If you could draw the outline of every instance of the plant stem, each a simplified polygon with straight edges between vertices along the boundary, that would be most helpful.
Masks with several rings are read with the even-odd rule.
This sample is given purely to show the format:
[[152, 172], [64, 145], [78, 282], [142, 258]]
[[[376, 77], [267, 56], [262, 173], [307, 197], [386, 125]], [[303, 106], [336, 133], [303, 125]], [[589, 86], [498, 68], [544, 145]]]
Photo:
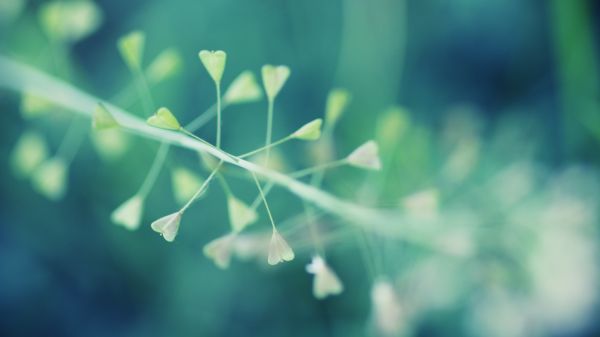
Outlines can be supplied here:
[[257, 149], [237, 156], [239, 158], [244, 158], [248, 157], [265, 150], [269, 150], [271, 148], [286, 142], [292, 139], [294, 137], [288, 136], [286, 137], [281, 139], [275, 142], [271, 143], [270, 144]]
[[269, 146], [270, 146], [272, 138], [272, 132], [273, 114], [274, 102], [274, 98], [269, 98], [268, 101], [268, 111], [267, 122], [266, 139], [265, 143], [266, 151], [264, 166], [268, 166], [268, 163], [270, 155], [270, 150]]
[[212, 179], [218, 171], [222, 165], [223, 164], [223, 160], [221, 160], [217, 166], [211, 173], [192, 197], [179, 211], [180, 214], [183, 214], [190, 206], [200, 195], [206, 188]]
[[66, 132], [56, 153], [56, 157], [62, 158], [68, 166], [73, 160], [79, 149], [83, 143], [88, 132], [88, 125], [82, 125], [81, 120], [76, 115], [70, 123]]
[[252, 175], [258, 189], [266, 210], [268, 214], [273, 230], [275, 231], [277, 230], [271, 213], [269, 206], [262, 188], [259, 181], [254, 172], [252, 172]]
[[[182, 128], [179, 129], [179, 131], [186, 135], [191, 137], [199, 141], [208, 146], [213, 147], [218, 150], [220, 150], [214, 146], [207, 141], [197, 136], [191, 132], [182, 127]], [[227, 154], [232, 160], [237, 161], [239, 160], [239, 158], [233, 155], [227, 153]]]
[[217, 149], [221, 149], [221, 129], [222, 125], [221, 114], [221, 99], [220, 86], [220, 82], [215, 82], [217, 99], [217, 126], [216, 145]]
[[157, 179], [168, 153], [170, 148], [169, 144], [162, 142], [155, 156], [152, 164], [150, 169], [141, 186], [137, 194], [145, 198], [149, 193]]
[[229, 185], [222, 174], [221, 173], [217, 173], [217, 179], [219, 182], [225, 193], [227, 198], [232, 197], [233, 195], [233, 194]]
[[[294, 178], [298, 178], [315, 173], [320, 173], [325, 170], [341, 166], [346, 165], [348, 162], [346, 158], [341, 159], [327, 163], [322, 164], [297, 171], [290, 173], [289, 175]], [[318, 184], [312, 184], [318, 188]]]
[[86, 93], [62, 81], [30, 67], [0, 56], [0, 87], [6, 88], [39, 96], [57, 105], [65, 107], [74, 112], [90, 117], [97, 104], [101, 102], [110, 110], [114, 117], [124, 130], [147, 138], [209, 154], [224, 162], [232, 164], [255, 174], [281, 187], [325, 211], [344, 219], [369, 231], [375, 231], [385, 235], [395, 235], [405, 240], [428, 247], [432, 247], [430, 238], [423, 234], [419, 228], [426, 226], [443, 226], [440, 220], [416, 219], [397, 209], [376, 209], [340, 199], [326, 192], [297, 180], [285, 174], [267, 168], [242, 159], [234, 160], [235, 156], [181, 133], [157, 128], [147, 125], [144, 120], [110, 103]]
[[137, 70], [133, 71], [134, 80], [137, 84], [138, 92], [147, 115], [151, 115], [154, 111], [155, 105], [151, 93], [149, 86], [143, 73], [140, 69], [135, 69]]

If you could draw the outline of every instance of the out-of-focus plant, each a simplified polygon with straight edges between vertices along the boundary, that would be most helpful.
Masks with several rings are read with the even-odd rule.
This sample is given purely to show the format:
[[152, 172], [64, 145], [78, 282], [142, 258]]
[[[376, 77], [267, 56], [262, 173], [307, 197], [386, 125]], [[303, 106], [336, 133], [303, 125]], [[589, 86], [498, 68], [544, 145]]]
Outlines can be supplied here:
[[[53, 201], [62, 198], [66, 192], [70, 164], [88, 133], [104, 160], [125, 160], [131, 133], [162, 143], [140, 187], [110, 215], [111, 222], [133, 231], [144, 222], [145, 201], [169, 159], [171, 145], [201, 154], [203, 166], [169, 165], [174, 198], [180, 209], [164, 209], [165, 215], [147, 225], [169, 242], [176, 240], [180, 226], [191, 220], [184, 213], [205, 195], [210, 185], [217, 182], [224, 192], [230, 227], [203, 247], [204, 255], [220, 268], [229, 269], [232, 259], [257, 259], [273, 266], [300, 257], [307, 261], [306, 271], [313, 276], [313, 294], [318, 300], [342, 294], [348, 287], [344, 285], [344, 275], [334, 270], [335, 260], [328, 257], [327, 250], [340, 239], [351, 243], [360, 254], [370, 283], [371, 320], [366, 332], [379, 336], [414, 335], [433, 313], [459, 313], [461, 318], [454, 329], [478, 336], [541, 336], [560, 331], [573, 331], [585, 324], [598, 296], [597, 207], [600, 188], [595, 171], [574, 167], [558, 173], [549, 173], [532, 158], [506, 155], [516, 148], [524, 149], [530, 143], [511, 143], [522, 126], [512, 123], [496, 128], [490, 140], [481, 136], [481, 122], [463, 106], [451, 111], [440, 134], [441, 144], [436, 144], [429, 130], [411, 119], [411, 112], [401, 107], [391, 107], [378, 115], [373, 137], [339, 157], [334, 134], [353, 98], [347, 90], [337, 88], [328, 92], [323, 118], [313, 119], [281, 139], [272, 140], [275, 101], [292, 74], [287, 66], [264, 65], [261, 69], [262, 89], [253, 72], [243, 71], [220, 93], [228, 55], [223, 51], [200, 50], [198, 57], [215, 86], [216, 104], [186, 124], [179, 120], [177, 111], [155, 105], [152, 88], [173, 76], [180, 68], [180, 56], [173, 48], [162, 51], [148, 66], [144, 60], [146, 35], [136, 30], [120, 38], [116, 46], [132, 76], [131, 84], [109, 101], [97, 98], [53, 76], [0, 56], [0, 85], [22, 93], [21, 113], [25, 120], [36, 120], [60, 111], [76, 112], [56, 154], [52, 155], [42, 133], [27, 129], [16, 142], [10, 164], [17, 177], [30, 180], [35, 189]], [[74, 2], [49, 2], [40, 8], [39, 21], [56, 55], [55, 73], [72, 80], [68, 55], [72, 44], [94, 32], [103, 17], [93, 2]], [[251, 151], [238, 155], [225, 151], [228, 130], [222, 127], [222, 116], [229, 106], [260, 101], [267, 96], [265, 143]], [[298, 214], [289, 214], [290, 222], [275, 220], [269, 202], [269, 191], [278, 187], [303, 200]], [[308, 142], [310, 167], [288, 171], [278, 169], [286, 158], [274, 149], [296, 140]], [[331, 178], [329, 172], [348, 166], [367, 171], [365, 178], [352, 177], [351, 202], [324, 190], [342, 184]], [[247, 201], [235, 194], [228, 175], [242, 178], [257, 190], [255, 200]], [[196, 134], [197, 130], [216, 118], [216, 137], [214, 144]], [[270, 227], [266, 229], [253, 225], [261, 219], [257, 208], [262, 205]], [[145, 117], [139, 118], [125, 109], [140, 101]], [[433, 169], [428, 154], [434, 150], [440, 153], [439, 169]], [[92, 128], [80, 122], [79, 115], [90, 117]]]

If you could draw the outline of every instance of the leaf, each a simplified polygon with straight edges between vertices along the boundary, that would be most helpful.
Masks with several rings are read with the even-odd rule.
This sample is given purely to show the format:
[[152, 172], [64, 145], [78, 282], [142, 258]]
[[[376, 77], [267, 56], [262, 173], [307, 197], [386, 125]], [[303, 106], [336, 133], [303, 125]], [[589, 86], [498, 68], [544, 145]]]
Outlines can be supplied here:
[[321, 134], [322, 119], [318, 118], [306, 124], [293, 133], [292, 136], [294, 138], [304, 140], [316, 140], [320, 138]]
[[182, 205], [186, 203], [199, 189], [203, 183], [203, 179], [190, 170], [182, 167], [177, 167], [172, 170], [171, 177], [173, 188], [174, 195], [177, 202]]
[[325, 120], [328, 125], [334, 126], [342, 115], [346, 107], [350, 103], [351, 96], [349, 92], [343, 89], [334, 89], [330, 91], [327, 100], [326, 105]]
[[122, 37], [118, 41], [118, 48], [120, 52], [123, 59], [128, 67], [132, 70], [140, 70], [141, 68], [144, 50], [145, 42], [145, 34], [140, 31], [134, 31]]
[[16, 177], [23, 178], [30, 176], [35, 170], [48, 156], [48, 151], [46, 143], [43, 136], [34, 131], [26, 131], [20, 137], [11, 155], [11, 168]]
[[130, 230], [134, 230], [138, 228], [141, 222], [142, 215], [144, 206], [144, 197], [136, 195], [126, 201], [113, 211], [111, 215], [111, 221], [116, 224], [120, 225]]
[[228, 205], [229, 217], [230, 223], [234, 232], [239, 232], [249, 225], [253, 223], [257, 220], [258, 216], [255, 210], [250, 207], [244, 203], [240, 200], [234, 197], [228, 197]]
[[353, 166], [366, 169], [375, 170], [381, 170], [381, 162], [378, 153], [378, 146], [372, 139], [360, 146], [351, 153], [347, 158], [348, 163]]
[[[403, 136], [405, 136], [410, 124], [409, 115], [407, 111], [400, 107], [392, 107], [383, 112], [377, 120], [376, 134], [377, 143], [381, 145], [383, 150], [392, 151], [400, 141]], [[392, 153], [383, 152], [389, 155]]]
[[307, 272], [315, 275], [313, 282], [313, 294], [318, 299], [323, 299], [331, 295], [339, 295], [343, 290], [343, 285], [335, 273], [326, 263], [323, 258], [317, 255], [313, 257], [312, 261], [306, 268]]
[[294, 260], [295, 254], [291, 248], [285, 240], [279, 233], [276, 229], [273, 229], [272, 237], [270, 243], [269, 247], [268, 262], [271, 265], [275, 265], [281, 262], [290, 261]]
[[39, 193], [50, 199], [55, 201], [63, 198], [66, 190], [66, 182], [68, 167], [66, 163], [61, 158], [51, 158], [40, 165], [33, 174], [32, 179], [32, 184], [35, 190]]
[[104, 130], [120, 126], [116, 120], [109, 111], [102, 103], [98, 103], [93, 113], [92, 124], [93, 128], [97, 130]]
[[182, 213], [178, 212], [173, 213], [158, 219], [151, 224], [151, 228], [156, 232], [160, 233], [167, 242], [173, 242], [177, 234], [179, 227], [181, 218], [181, 214]]
[[235, 234], [231, 233], [213, 240], [204, 246], [203, 251], [204, 255], [208, 258], [212, 260], [219, 268], [223, 269], [227, 269], [230, 264], [231, 256], [233, 245], [235, 238]]
[[59, 40], [65, 42], [76, 42], [90, 35], [97, 30], [102, 22], [102, 13], [97, 5], [91, 1], [52, 1], [44, 3], [40, 8], [39, 15], [40, 24], [43, 30], [50, 38]]
[[164, 129], [173, 130], [180, 130], [181, 126], [175, 116], [171, 112], [170, 110], [164, 107], [160, 107], [155, 114], [147, 119], [147, 124], [156, 127]]
[[203, 50], [199, 52], [199, 57], [202, 63], [215, 83], [220, 83], [225, 68], [227, 55], [226, 53], [220, 50], [214, 51]]
[[122, 129], [116, 128], [104, 130], [103, 132], [96, 132], [89, 134], [91, 135], [92, 143], [102, 159], [108, 161], [113, 161], [118, 159], [126, 153], [130, 146], [130, 135], [122, 131]]
[[265, 65], [262, 68], [262, 77], [263, 83], [267, 96], [270, 100], [274, 100], [287, 80], [290, 74], [290, 70], [287, 66], [279, 65], [281, 66]]
[[154, 60], [150, 65], [146, 73], [149, 82], [155, 84], [160, 82], [176, 74], [180, 70], [182, 62], [181, 57], [178, 51], [172, 48], [169, 48], [160, 53]]
[[262, 91], [253, 73], [249, 71], [244, 71], [234, 79], [228, 88], [224, 96], [224, 101], [228, 104], [237, 104], [256, 101], [262, 98]]

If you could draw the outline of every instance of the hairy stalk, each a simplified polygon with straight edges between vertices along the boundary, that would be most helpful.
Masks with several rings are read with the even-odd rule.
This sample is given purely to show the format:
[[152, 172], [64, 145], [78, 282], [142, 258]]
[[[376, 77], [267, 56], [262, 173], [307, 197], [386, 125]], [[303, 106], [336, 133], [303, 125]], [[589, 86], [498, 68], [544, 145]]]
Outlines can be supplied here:
[[321, 209], [354, 224], [359, 225], [369, 231], [376, 231], [383, 234], [396, 235], [414, 243], [430, 247], [429, 238], [421, 234], [420, 226], [433, 225], [439, 224], [434, 220], [415, 219], [397, 210], [377, 209], [363, 206], [349, 201], [345, 201], [319, 189], [304, 183], [284, 174], [242, 159], [233, 160], [234, 156], [215, 147], [187, 136], [179, 132], [160, 129], [147, 125], [145, 121], [103, 100], [83, 92], [67, 83], [32, 68], [0, 56], [0, 87], [8, 88], [21, 92], [26, 92], [44, 98], [53, 103], [67, 108], [77, 113], [90, 117], [99, 101], [106, 106], [117, 121], [126, 131], [151, 139], [209, 154], [224, 162], [237, 166], [250, 172], [285, 189]]

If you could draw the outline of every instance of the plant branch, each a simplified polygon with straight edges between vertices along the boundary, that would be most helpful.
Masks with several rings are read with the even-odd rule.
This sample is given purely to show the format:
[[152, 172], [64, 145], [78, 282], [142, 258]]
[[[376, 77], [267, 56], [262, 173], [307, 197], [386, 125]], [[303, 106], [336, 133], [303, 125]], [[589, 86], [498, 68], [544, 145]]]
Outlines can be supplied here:
[[6, 88], [35, 95], [80, 114], [90, 117], [96, 106], [99, 102], [103, 103], [122, 127], [132, 133], [148, 138], [196, 151], [204, 152], [217, 158], [226, 163], [237, 166], [250, 172], [281, 187], [323, 210], [371, 231], [376, 231], [383, 234], [393, 234], [400, 235], [407, 240], [429, 246], [427, 237], [420, 235], [419, 226], [432, 225], [421, 219], [416, 219], [398, 210], [391, 209], [376, 209], [367, 207], [351, 202], [342, 200], [328, 193], [304, 183], [284, 174], [242, 159], [232, 158], [234, 156], [215, 147], [180, 133], [148, 126], [145, 121], [120, 108], [84, 92], [61, 80], [50, 76], [33, 68], [0, 56], [0, 87]]

